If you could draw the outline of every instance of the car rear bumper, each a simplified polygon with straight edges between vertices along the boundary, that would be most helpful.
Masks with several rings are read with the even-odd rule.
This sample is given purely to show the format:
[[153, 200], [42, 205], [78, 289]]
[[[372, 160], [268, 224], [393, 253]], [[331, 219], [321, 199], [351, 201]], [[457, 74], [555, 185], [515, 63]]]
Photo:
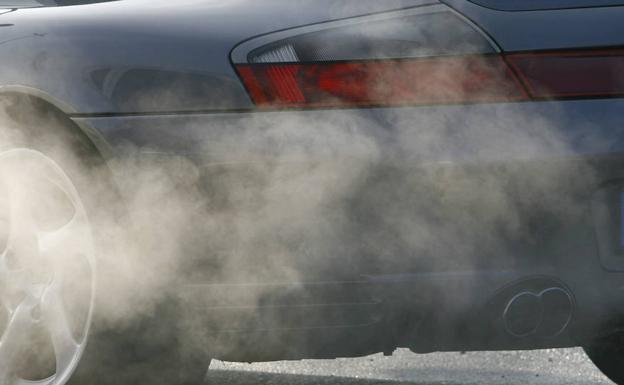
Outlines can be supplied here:
[[[359, 281], [223, 285], [194, 285], [184, 287], [180, 292], [183, 300], [188, 330], [202, 331], [194, 335], [212, 357], [230, 361], [263, 361], [362, 356], [379, 352], [390, 354], [397, 348], [408, 348], [416, 352], [483, 350], [515, 350], [566, 347], [585, 345], [597, 335], [605, 333], [624, 304], [620, 274], [608, 277], [601, 271], [595, 270], [581, 278], [575, 272], [566, 277], [562, 272], [483, 271], [412, 274], [363, 277]], [[539, 310], [521, 301], [529, 296], [537, 298]], [[546, 294], [556, 291], [557, 297]]]
[[[624, 262], [620, 195], [624, 188], [624, 127], [621, 123], [622, 98], [578, 101], [349, 110], [105, 116], [78, 116], [73, 119], [102, 138], [117, 159], [138, 155], [157, 158], [182, 156], [193, 161], [210, 202], [226, 202], [235, 226], [218, 238], [206, 232], [204, 254], [194, 259], [181, 291], [193, 330], [205, 330], [205, 344], [215, 357], [249, 361], [362, 355], [406, 346], [416, 351], [536, 348], [579, 345], [596, 333], [623, 309], [622, 283]], [[239, 237], [231, 257], [222, 241], [243, 227], [258, 233]], [[517, 303], [527, 307], [516, 311], [527, 318], [509, 319]], [[227, 269], [215, 268], [214, 259], [230, 264]], [[240, 217], [253, 219], [237, 224]]]
[[[624, 270], [624, 222], [620, 220], [624, 174], [624, 126], [621, 121], [624, 99], [608, 99], [347, 110], [175, 114], [75, 117], [75, 121], [100, 138], [118, 160], [138, 157], [190, 159], [206, 194], [213, 200], [228, 201], [235, 195], [234, 209], [251, 211], [260, 206], [272, 213], [294, 211], [280, 219], [301, 224], [301, 231], [310, 233], [313, 226], [305, 216], [320, 216], [326, 225], [342, 228], [327, 234], [335, 243], [374, 238], [373, 260], [383, 252], [386, 266], [388, 259], [409, 258], [432, 263], [394, 266], [387, 269], [363, 269], [362, 273], [389, 273], [431, 270], [514, 269], [568, 260], [570, 254], [596, 257], [607, 270]], [[361, 255], [351, 263], [361, 264]], [[281, 202], [269, 202], [276, 196]], [[320, 235], [315, 241], [325, 242]], [[404, 245], [391, 248], [391, 243]]]

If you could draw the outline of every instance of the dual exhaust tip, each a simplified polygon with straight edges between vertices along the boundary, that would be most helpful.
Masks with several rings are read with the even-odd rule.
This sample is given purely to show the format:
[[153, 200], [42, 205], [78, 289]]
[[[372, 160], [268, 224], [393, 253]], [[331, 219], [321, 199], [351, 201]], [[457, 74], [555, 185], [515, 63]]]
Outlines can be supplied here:
[[532, 337], [543, 338], [552, 338], [561, 335], [567, 328], [572, 320], [574, 309], [574, 302], [570, 293], [561, 287], [551, 287], [539, 292], [525, 291], [519, 292], [508, 301], [503, 311], [503, 321], [506, 332], [513, 337], [520, 338]]

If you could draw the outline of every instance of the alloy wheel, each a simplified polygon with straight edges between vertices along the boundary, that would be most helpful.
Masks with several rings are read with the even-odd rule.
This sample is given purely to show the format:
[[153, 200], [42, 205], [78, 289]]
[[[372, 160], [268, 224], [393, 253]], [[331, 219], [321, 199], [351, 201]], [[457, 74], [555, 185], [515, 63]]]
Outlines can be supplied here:
[[0, 369], [0, 385], [61, 385], [68, 381], [78, 364], [86, 346], [93, 313], [95, 293], [95, 262], [92, 230], [85, 208], [76, 188], [68, 176], [56, 162], [39, 151], [28, 149], [14, 149], [0, 153]]

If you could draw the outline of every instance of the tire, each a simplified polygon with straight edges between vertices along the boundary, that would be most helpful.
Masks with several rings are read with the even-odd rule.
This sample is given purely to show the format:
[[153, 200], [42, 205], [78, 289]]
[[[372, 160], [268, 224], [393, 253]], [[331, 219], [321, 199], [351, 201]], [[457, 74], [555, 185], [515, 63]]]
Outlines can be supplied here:
[[605, 375], [616, 384], [620, 385], [624, 385], [624, 332], [619, 332], [606, 337], [602, 337], [594, 342], [590, 345], [583, 348], [590, 359], [598, 368]]
[[[179, 327], [177, 323], [178, 305], [172, 296], [156, 305], [152, 313], [127, 324], [111, 324], [106, 322], [106, 314], [98, 313], [98, 305], [104, 298], [106, 279], [100, 279], [104, 270], [115, 269], [104, 259], [107, 253], [101, 252], [115, 246], [117, 237], [126, 237], [129, 228], [122, 225], [112, 231], [106, 231], [106, 238], [98, 236], [98, 224], [110, 222], [110, 215], [125, 223], [125, 212], [104, 162], [91, 142], [63, 114], [40, 101], [28, 97], [13, 96], [2, 107], [2, 135], [0, 145], [0, 153], [5, 153], [36, 158], [52, 170], [58, 170], [60, 180], [66, 180], [74, 187], [67, 187], [64, 191], [74, 191], [80, 199], [78, 207], [83, 207], [93, 238], [95, 266], [93, 276], [93, 298], [89, 307], [84, 344], [77, 356], [71, 360], [71, 373], [56, 374], [40, 383], [48, 385], [77, 384], [131, 384], [144, 383], [173, 385], [177, 384], [200, 383], [206, 373], [208, 362], [203, 362], [193, 349], [184, 349], [177, 332]], [[0, 382], [2, 382], [2, 371], [7, 369], [0, 368]], [[55, 356], [55, 362], [61, 361]]]

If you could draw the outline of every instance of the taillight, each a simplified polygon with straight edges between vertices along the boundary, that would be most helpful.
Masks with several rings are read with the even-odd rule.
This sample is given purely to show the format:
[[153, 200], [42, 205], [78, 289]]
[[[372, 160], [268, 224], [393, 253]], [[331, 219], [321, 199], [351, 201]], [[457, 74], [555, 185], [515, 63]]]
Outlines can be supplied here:
[[494, 43], [472, 23], [444, 5], [432, 5], [410, 9], [331, 22], [283, 31], [246, 41], [232, 51], [232, 60], [253, 102], [260, 108], [316, 108], [500, 102], [579, 97], [624, 95], [624, 81], [621, 74], [624, 63], [624, 49], [572, 52], [502, 54]]
[[624, 49], [620, 48], [606, 49], [572, 50], [561, 51], [508, 54], [507, 59], [526, 86], [531, 97], [537, 99], [624, 96]]
[[448, 57], [423, 59], [297, 64], [239, 65], [238, 70], [254, 102], [260, 107], [308, 107], [313, 108], [351, 106], [371, 106], [502, 101], [525, 100], [526, 95], [500, 56], [487, 56]]

